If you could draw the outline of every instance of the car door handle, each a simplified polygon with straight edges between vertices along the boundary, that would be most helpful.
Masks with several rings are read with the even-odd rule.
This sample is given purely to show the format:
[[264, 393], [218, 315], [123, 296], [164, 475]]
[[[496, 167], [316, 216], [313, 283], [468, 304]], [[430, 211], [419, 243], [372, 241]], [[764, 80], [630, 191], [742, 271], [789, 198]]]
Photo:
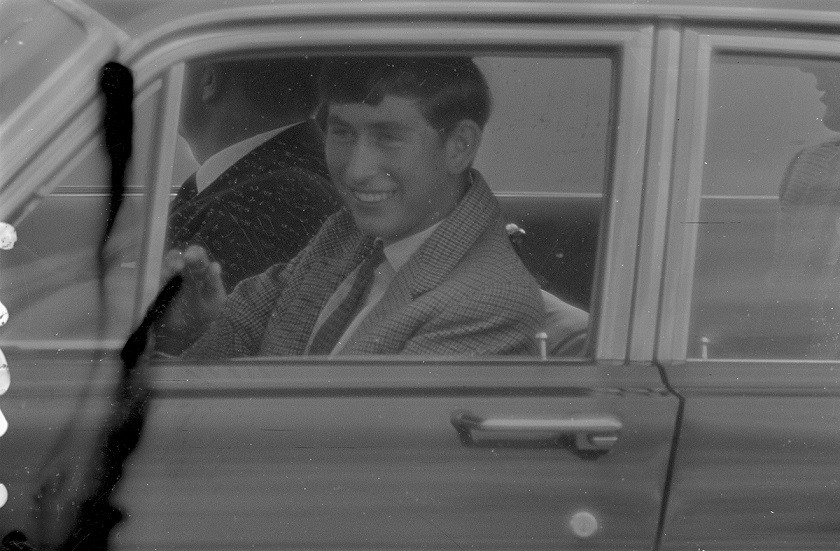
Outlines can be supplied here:
[[623, 425], [616, 417], [605, 415], [574, 415], [558, 418], [484, 418], [466, 410], [457, 410], [451, 416], [451, 422], [464, 446], [523, 447], [568, 447], [582, 457], [589, 458], [597, 457], [611, 450], [617, 440]]

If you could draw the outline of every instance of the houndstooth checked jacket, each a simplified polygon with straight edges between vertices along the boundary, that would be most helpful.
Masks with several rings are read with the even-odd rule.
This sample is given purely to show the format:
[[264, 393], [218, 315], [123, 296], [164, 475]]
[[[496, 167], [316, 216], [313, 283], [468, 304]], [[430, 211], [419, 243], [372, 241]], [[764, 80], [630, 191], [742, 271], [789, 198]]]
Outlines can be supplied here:
[[[502, 226], [498, 203], [481, 176], [473, 171], [473, 183], [459, 204], [401, 269], [378, 304], [363, 321], [341, 354], [491, 355], [496, 354], [537, 354], [534, 338], [545, 315], [539, 288], [512, 248]], [[302, 355], [321, 308], [343, 280], [361, 260], [372, 239], [361, 236], [348, 210], [342, 209], [328, 220], [306, 248], [286, 266], [276, 265], [259, 275], [242, 281], [229, 297], [219, 318], [182, 356], [186, 359], [211, 359], [258, 355]]]

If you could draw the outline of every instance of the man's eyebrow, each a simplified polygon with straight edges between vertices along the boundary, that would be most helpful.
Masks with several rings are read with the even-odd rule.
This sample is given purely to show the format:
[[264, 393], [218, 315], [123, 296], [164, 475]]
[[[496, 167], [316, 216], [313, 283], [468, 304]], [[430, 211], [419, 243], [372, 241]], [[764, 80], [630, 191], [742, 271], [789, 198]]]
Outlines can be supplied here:
[[382, 132], [409, 132], [412, 126], [394, 121], [382, 121], [380, 122], [373, 122], [368, 125], [371, 130]]
[[[385, 120], [387, 121], [376, 121], [370, 122], [365, 125], [369, 130], [380, 132], [407, 132], [411, 131], [411, 126], [407, 124], [395, 121]], [[349, 126], [352, 124], [335, 114], [329, 114], [326, 119], [326, 124], [344, 125]]]

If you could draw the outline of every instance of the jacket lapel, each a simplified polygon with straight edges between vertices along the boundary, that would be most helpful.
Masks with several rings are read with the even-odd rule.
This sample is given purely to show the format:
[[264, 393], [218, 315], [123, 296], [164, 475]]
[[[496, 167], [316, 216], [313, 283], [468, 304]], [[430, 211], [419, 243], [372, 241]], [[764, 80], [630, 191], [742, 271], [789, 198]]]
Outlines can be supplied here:
[[325, 223], [323, 239], [313, 238], [314, 247], [306, 250], [300, 269], [295, 271], [295, 277], [285, 285], [286, 290], [280, 299], [274, 315], [268, 324], [260, 350], [263, 354], [296, 355], [303, 354], [321, 309], [340, 284], [361, 261], [372, 240], [363, 238], [355, 227], [349, 212], [343, 209]]
[[480, 174], [474, 170], [470, 172], [472, 181], [467, 193], [452, 212], [418, 250], [401, 271], [413, 299], [439, 285], [443, 281], [492, 223], [499, 219], [500, 213], [497, 201]]
[[397, 274], [383, 297], [362, 322], [343, 352], [362, 353], [379, 353], [388, 346], [377, 329], [386, 326], [382, 322], [390, 313], [401, 310], [414, 299], [440, 285], [449, 275], [486, 230], [501, 217], [497, 201], [479, 173], [471, 170], [472, 184], [466, 194], [453, 211], [421, 246]]

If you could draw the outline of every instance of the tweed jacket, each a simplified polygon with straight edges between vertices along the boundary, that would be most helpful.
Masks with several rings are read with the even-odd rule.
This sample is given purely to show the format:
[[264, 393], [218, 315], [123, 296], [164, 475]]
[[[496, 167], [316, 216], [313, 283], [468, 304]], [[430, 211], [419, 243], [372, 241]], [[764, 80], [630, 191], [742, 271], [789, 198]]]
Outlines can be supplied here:
[[197, 193], [194, 175], [181, 187], [170, 208], [167, 250], [173, 247], [183, 249], [192, 244], [202, 245], [210, 256], [222, 265], [223, 282], [228, 293], [242, 279], [258, 274], [274, 264], [291, 260], [317, 232], [327, 217], [339, 208], [340, 200], [330, 181], [324, 161], [323, 144], [317, 125], [311, 120], [286, 129], [257, 147], [231, 166], [205, 189]]
[[[385, 294], [361, 324], [341, 354], [411, 354], [440, 355], [536, 354], [534, 335], [539, 331], [545, 314], [539, 288], [514, 251], [502, 226], [498, 202], [479, 174], [475, 171], [473, 181], [465, 196], [394, 277]], [[345, 208], [331, 217], [310, 244], [287, 266], [274, 266], [258, 276], [243, 281], [229, 297], [221, 314], [183, 356], [188, 359], [206, 359], [255, 355], [302, 355], [321, 309], [344, 278], [359, 264], [373, 239], [362, 237]]]

